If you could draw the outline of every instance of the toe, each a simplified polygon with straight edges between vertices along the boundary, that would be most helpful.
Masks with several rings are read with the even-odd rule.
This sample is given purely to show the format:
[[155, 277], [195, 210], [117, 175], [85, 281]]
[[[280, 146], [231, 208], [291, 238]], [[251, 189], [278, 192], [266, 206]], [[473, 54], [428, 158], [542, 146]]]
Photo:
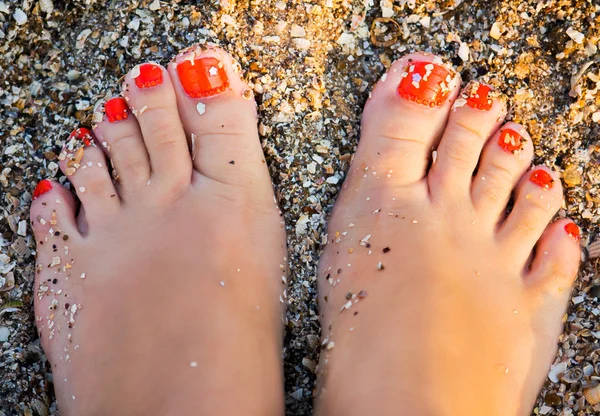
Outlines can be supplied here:
[[400, 186], [416, 182], [424, 177], [428, 166], [432, 148], [441, 134], [446, 123], [449, 110], [458, 93], [460, 82], [459, 75], [443, 64], [441, 58], [431, 55], [418, 53], [405, 56], [394, 63], [377, 84], [365, 106], [362, 121], [362, 136], [353, 166], [366, 166], [382, 173], [391, 174], [390, 178]]
[[203, 175], [219, 182], [247, 186], [259, 180], [268, 180], [268, 175], [258, 135], [256, 105], [250, 88], [239, 76], [239, 67], [230, 55], [218, 48], [201, 49], [196, 47], [179, 54], [168, 69], [174, 81], [180, 115], [186, 132], [191, 142], [191, 149], [194, 168]]
[[93, 118], [102, 120], [93, 128], [97, 143], [110, 158], [117, 180], [120, 194], [125, 200], [138, 193], [148, 181], [150, 176], [150, 165], [148, 155], [138, 123], [134, 117], [130, 117], [130, 111], [125, 100], [119, 96], [104, 102], [104, 114], [96, 113]]
[[48, 242], [60, 236], [63, 239], [67, 239], [71, 236], [78, 236], [79, 234], [75, 217], [76, 203], [74, 196], [69, 190], [54, 181], [48, 180], [42, 180], [37, 186], [33, 194], [33, 200], [30, 211], [30, 219], [38, 247], [38, 252], [43, 249], [47, 249], [46, 251], [52, 252], [51, 246]]
[[565, 290], [570, 294], [570, 288], [577, 274], [581, 256], [579, 241], [580, 237], [580, 229], [571, 219], [560, 219], [549, 225], [538, 242], [536, 248], [536, 252], [530, 270], [526, 276], [526, 280], [530, 286], [544, 287], [549, 290], [561, 291]]
[[518, 124], [509, 122], [493, 135], [484, 148], [476, 175], [473, 177], [471, 191], [473, 204], [480, 217], [487, 221], [491, 229], [495, 229], [499, 220], [504, 218], [512, 190], [531, 164], [531, 160], [533, 156], [533, 144], [524, 127]]
[[85, 208], [89, 225], [93, 227], [109, 220], [120, 207], [120, 200], [109, 173], [105, 155], [93, 139], [91, 132], [85, 128], [78, 128], [73, 131], [65, 145], [59, 158], [61, 170], [65, 173], [73, 186], [81, 203]]
[[529, 256], [531, 251], [542, 234], [547, 225], [561, 206], [563, 199], [561, 182], [556, 173], [544, 166], [537, 166], [523, 175], [517, 188], [514, 207], [499, 231], [498, 236], [499, 241], [511, 250], [515, 261], [525, 263]]
[[557, 334], [562, 332], [562, 322], [561, 317], [564, 313], [571, 293], [572, 286], [576, 278], [581, 256], [579, 242], [579, 227], [569, 219], [561, 219], [549, 225], [537, 244], [531, 268], [525, 275], [524, 280], [531, 298], [529, 305], [538, 312], [534, 319], [533, 325], [541, 331], [550, 334]]
[[470, 82], [461, 94], [454, 104], [448, 122], [437, 150], [437, 158], [430, 171], [428, 177], [430, 188], [433, 196], [439, 195], [446, 199], [454, 197], [463, 198], [469, 193], [473, 173], [477, 166], [482, 148], [490, 136], [498, 129], [506, 114], [506, 105], [503, 99], [496, 96], [488, 85], [477, 82]]
[[177, 102], [170, 75], [162, 66], [152, 63], [145, 63], [135, 67], [127, 74], [123, 85], [125, 98], [132, 112], [137, 118], [150, 159], [153, 182], [165, 183], [170, 189], [180, 183], [184, 186], [190, 185], [192, 166], [187, 142], [177, 107]]

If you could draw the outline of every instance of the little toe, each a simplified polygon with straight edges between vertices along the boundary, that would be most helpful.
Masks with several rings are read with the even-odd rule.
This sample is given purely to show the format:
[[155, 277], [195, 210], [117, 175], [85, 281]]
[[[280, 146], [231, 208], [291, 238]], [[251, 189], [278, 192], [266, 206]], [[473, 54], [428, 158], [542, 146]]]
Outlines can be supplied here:
[[153, 63], [144, 63], [133, 68], [126, 76], [123, 85], [123, 94], [132, 112], [137, 118], [150, 159], [152, 175], [152, 181], [164, 182], [169, 188], [180, 182], [184, 186], [190, 185], [192, 166], [187, 142], [177, 107], [177, 101], [169, 73], [160, 65]]
[[562, 205], [563, 198], [561, 181], [555, 172], [544, 166], [537, 166], [523, 175], [516, 190], [515, 205], [498, 232], [498, 240], [511, 249], [515, 262], [521, 262], [525, 263], [537, 241], [550, 221]]
[[408, 55], [396, 61], [377, 84], [365, 106], [362, 121], [362, 134], [353, 166], [366, 166], [382, 173], [391, 173], [390, 178], [398, 185], [405, 185], [417, 182], [425, 176], [431, 155], [431, 151], [444, 129], [450, 108], [459, 91], [460, 81], [459, 75], [449, 67], [445, 66], [440, 58], [434, 55], [418, 53]]
[[120, 207], [120, 200], [109, 173], [104, 153], [97, 145], [88, 129], [79, 127], [72, 132], [59, 157], [61, 170], [67, 175], [87, 213], [88, 224], [93, 227], [96, 223], [107, 222]]
[[77, 224], [75, 217], [76, 207], [76, 202], [72, 193], [67, 189], [56, 182], [45, 179], [40, 182], [36, 187], [33, 193], [33, 199], [30, 211], [30, 221], [36, 240], [38, 246], [38, 250], [46, 245], [51, 240], [59, 236], [67, 239], [71, 236], [79, 235]]
[[454, 104], [441, 140], [437, 149], [437, 157], [428, 175], [429, 184], [433, 195], [453, 196], [464, 198], [470, 190], [472, 176], [477, 166], [483, 146], [491, 135], [496, 131], [503, 121], [506, 114], [506, 106], [505, 101], [498, 97], [488, 85], [474, 81], [468, 84]]
[[258, 181], [270, 182], [258, 136], [256, 106], [252, 91], [239, 75], [239, 66], [227, 52], [215, 47], [204, 49], [194, 47], [179, 54], [168, 68], [174, 83], [179, 110], [185, 131], [190, 139], [193, 164], [194, 168], [203, 175], [222, 183], [247, 186]]
[[549, 286], [558, 291], [565, 290], [570, 293], [570, 288], [577, 274], [581, 256], [580, 243], [580, 229], [571, 219], [560, 219], [549, 225], [544, 232], [537, 244], [534, 258], [526, 278], [527, 283], [532, 286]]
[[111, 161], [121, 197], [125, 199], [137, 193], [148, 182], [150, 175], [150, 164], [149, 159], [140, 128], [136, 119], [130, 116], [130, 111], [126, 101], [121, 97], [114, 97], [104, 103], [104, 114], [95, 114], [94, 118], [102, 120], [94, 127], [94, 133], [97, 143], [107, 154]]
[[476, 174], [472, 180], [471, 192], [473, 205], [481, 218], [486, 219], [492, 230], [497, 227], [498, 221], [504, 218], [511, 194], [516, 184], [530, 166], [533, 155], [533, 144], [525, 128], [517, 123], [508, 122], [486, 142]]
[[561, 219], [549, 225], [538, 242], [530, 269], [525, 275], [525, 282], [532, 297], [531, 305], [540, 304], [535, 324], [539, 328], [548, 333], [557, 333], [561, 331], [562, 322], [560, 318], [564, 313], [579, 266], [581, 254], [579, 242], [580, 236], [579, 227], [569, 219]]

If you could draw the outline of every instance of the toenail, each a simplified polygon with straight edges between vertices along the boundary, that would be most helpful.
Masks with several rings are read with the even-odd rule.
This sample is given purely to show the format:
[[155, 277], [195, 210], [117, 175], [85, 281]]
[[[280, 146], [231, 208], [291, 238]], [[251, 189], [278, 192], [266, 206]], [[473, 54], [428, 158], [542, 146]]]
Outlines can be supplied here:
[[192, 54], [191, 59], [185, 59], [177, 65], [177, 71], [182, 85], [187, 94], [193, 98], [200, 98], [213, 96], [223, 92], [229, 85], [228, 78], [223, 63], [214, 57], [206, 57], [193, 59], [194, 55]]
[[516, 153], [523, 149], [522, 148], [524, 141], [523, 137], [519, 133], [512, 129], [506, 128], [501, 131], [500, 136], [498, 141], [498, 145], [507, 152], [512, 153]]
[[160, 66], [150, 63], [144, 63], [146, 64], [139, 65], [133, 68], [131, 72], [131, 76], [135, 81], [137, 88], [143, 89], [150, 88], [156, 86], [161, 85], [163, 81], [163, 76], [162, 69]]
[[116, 97], [107, 101], [104, 106], [107, 118], [111, 123], [116, 121], [123, 120], [128, 118], [128, 107], [126, 101], [121, 97]]
[[36, 187], [33, 193], [33, 200], [34, 200], [38, 197], [48, 192], [52, 189], [52, 182], [46, 179], [39, 182], [39, 183]]
[[580, 241], [580, 230], [578, 226], [574, 223], [567, 223], [564, 228], [567, 234], [571, 237], [576, 241]]
[[73, 130], [68, 139], [68, 141], [75, 140], [81, 141], [86, 147], [91, 145], [93, 142], [93, 136], [90, 130], [86, 128], [78, 128], [74, 130]]
[[466, 104], [471, 107], [480, 110], [490, 111], [493, 103], [490, 94], [493, 90], [491, 86], [478, 82], [470, 82], [465, 89], [466, 97]]
[[455, 79], [453, 71], [442, 65], [429, 62], [412, 62], [407, 64], [398, 87], [398, 91], [401, 96], [406, 99], [417, 103], [431, 107], [437, 107], [442, 105], [448, 97], [454, 86]]
[[533, 171], [530, 177], [530, 181], [539, 186], [546, 189], [551, 189], [553, 186], [554, 180], [549, 173], [542, 169], [538, 169]]

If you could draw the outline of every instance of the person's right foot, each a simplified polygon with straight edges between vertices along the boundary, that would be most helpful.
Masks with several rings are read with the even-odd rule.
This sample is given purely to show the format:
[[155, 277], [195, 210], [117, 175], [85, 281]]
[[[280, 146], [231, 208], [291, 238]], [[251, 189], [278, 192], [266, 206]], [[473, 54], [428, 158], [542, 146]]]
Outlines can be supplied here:
[[[323, 333], [316, 415], [336, 416], [405, 414], [447, 416], [528, 415], [554, 356], [563, 316], [579, 263], [579, 228], [567, 218], [548, 224], [562, 204], [562, 188], [557, 174], [542, 165], [529, 169], [534, 149], [525, 128], [515, 123], [502, 124], [506, 111], [502, 100], [487, 97], [486, 87], [473, 84], [459, 97], [460, 79], [432, 55], [413, 54], [396, 61], [374, 90], [364, 112], [360, 144], [329, 223], [328, 244], [320, 261], [319, 286]], [[510, 213], [506, 210], [512, 191], [516, 201]]]
[[[252, 94], [235, 70], [232, 58], [220, 49], [201, 50], [191, 49], [166, 68], [150, 63], [137, 66], [125, 78], [123, 96], [105, 102], [105, 113], [95, 130], [96, 143], [87, 129], [77, 129], [61, 157], [61, 168], [68, 176], [82, 205], [77, 217], [73, 194], [56, 182], [42, 181], [35, 192], [30, 214], [38, 244], [35, 310], [43, 348], [52, 366], [55, 389], [61, 415], [242, 415], [273, 416], [283, 414], [283, 382], [281, 357], [283, 276], [286, 252], [284, 231], [257, 132], [256, 111]], [[118, 178], [116, 187], [111, 179], [103, 151], [111, 158]], [[191, 156], [186, 138], [191, 138]]]

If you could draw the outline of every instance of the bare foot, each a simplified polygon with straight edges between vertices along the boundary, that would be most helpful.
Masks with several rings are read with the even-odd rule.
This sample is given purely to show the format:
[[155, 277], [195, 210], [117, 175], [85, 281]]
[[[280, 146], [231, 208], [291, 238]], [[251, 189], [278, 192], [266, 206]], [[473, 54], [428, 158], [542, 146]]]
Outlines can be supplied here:
[[[525, 128], [515, 123], [502, 124], [506, 112], [503, 100], [489, 96], [486, 85], [472, 84], [459, 96], [460, 78], [432, 55], [412, 54], [396, 62], [376, 86], [364, 112], [361, 141], [329, 225], [328, 243], [320, 264], [319, 285], [323, 335], [317, 415], [525, 415], [529, 413], [553, 359], [570, 291], [579, 263], [578, 227], [567, 218], [548, 224], [562, 204], [561, 182], [555, 172], [541, 166], [529, 169], [534, 149]], [[507, 202], [514, 191], [515, 207], [507, 214]]]
[[[106, 101], [94, 138], [84, 129], [75, 130], [63, 153], [61, 164], [82, 204], [76, 216], [76, 198], [56, 182], [44, 181], [37, 187], [31, 213], [38, 246], [36, 318], [43, 345], [52, 367], [55, 390], [62, 415], [275, 415], [283, 413], [281, 348], [282, 338], [282, 278], [285, 252], [284, 232], [257, 134], [255, 104], [249, 89], [239, 76], [231, 57], [219, 49], [192, 50], [178, 56], [167, 69], [153, 63], [136, 66], [125, 78], [122, 97]], [[105, 154], [111, 158], [119, 181], [114, 186], [108, 169]], [[191, 140], [192, 157], [185, 137]]]

